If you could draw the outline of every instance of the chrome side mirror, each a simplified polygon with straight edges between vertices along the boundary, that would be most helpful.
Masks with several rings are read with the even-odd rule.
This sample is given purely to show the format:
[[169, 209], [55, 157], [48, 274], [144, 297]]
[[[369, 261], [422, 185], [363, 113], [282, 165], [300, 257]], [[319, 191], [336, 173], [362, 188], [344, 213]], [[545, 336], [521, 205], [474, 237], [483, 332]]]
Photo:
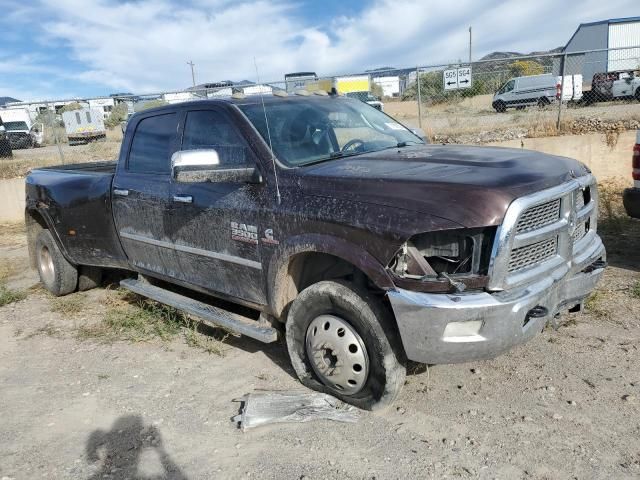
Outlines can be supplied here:
[[[194, 183], [217, 182], [240, 183], [262, 183], [262, 178], [258, 170], [255, 166], [229, 168], [220, 165], [220, 159], [218, 151], [214, 149], [200, 149], [196, 150], [178, 151], [173, 154], [171, 159], [172, 175], [175, 180], [180, 183]], [[222, 147], [226, 149], [230, 149], [237, 154], [241, 151], [244, 156], [244, 147]]]

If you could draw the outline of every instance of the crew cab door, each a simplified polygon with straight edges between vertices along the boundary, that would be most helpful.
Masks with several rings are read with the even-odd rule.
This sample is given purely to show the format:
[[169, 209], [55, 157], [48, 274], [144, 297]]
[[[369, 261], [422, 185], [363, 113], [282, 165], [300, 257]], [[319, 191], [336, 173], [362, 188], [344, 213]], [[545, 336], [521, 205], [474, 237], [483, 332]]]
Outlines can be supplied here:
[[128, 153], [123, 151], [112, 186], [112, 203], [115, 222], [123, 248], [131, 265], [140, 270], [171, 277], [176, 276], [177, 260], [172, 245], [168, 240], [173, 207], [170, 190], [171, 172], [170, 157], [176, 147], [179, 115], [177, 112], [159, 112], [158, 114], [141, 118], [136, 124]]
[[251, 149], [223, 108], [212, 106], [205, 108], [196, 108], [185, 111], [183, 132], [179, 147], [180, 151], [201, 150], [213, 152], [219, 161], [214, 170], [229, 173], [218, 177], [212, 176], [208, 181], [194, 182], [173, 181], [172, 200], [174, 206], [171, 239], [175, 246], [179, 264], [178, 275], [182, 281], [210, 291], [261, 304], [267, 301], [260, 254], [261, 210], [268, 205], [263, 184], [258, 181], [252, 181], [233, 179], [233, 172], [257, 167], [257, 161]]

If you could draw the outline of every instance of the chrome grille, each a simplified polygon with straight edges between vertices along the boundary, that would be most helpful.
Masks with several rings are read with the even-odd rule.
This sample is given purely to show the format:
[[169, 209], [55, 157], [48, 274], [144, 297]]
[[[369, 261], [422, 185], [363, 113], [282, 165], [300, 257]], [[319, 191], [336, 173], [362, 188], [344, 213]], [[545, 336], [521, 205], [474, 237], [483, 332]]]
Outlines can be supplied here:
[[587, 231], [587, 226], [586, 222], [581, 222], [583, 223], [578, 224], [572, 235], [572, 243], [575, 244], [585, 236], [588, 230]]
[[512, 250], [508, 271], [511, 273], [531, 267], [555, 256], [557, 252], [557, 237], [553, 237], [539, 242]]
[[532, 207], [524, 211], [520, 218], [516, 227], [516, 232], [517, 234], [535, 230], [550, 224], [556, 221], [560, 218], [560, 213], [561, 201], [560, 198]]
[[582, 253], [596, 242], [600, 241], [596, 234], [597, 228], [597, 209], [598, 195], [595, 179], [589, 174], [548, 189], [516, 199], [509, 207], [496, 237], [496, 241], [489, 271], [490, 280], [487, 289], [491, 291], [504, 290], [541, 279], [555, 269], [571, 267], [575, 258], [581, 258]]
[[579, 189], [575, 191], [576, 198], [575, 201], [576, 208], [577, 211], [581, 210], [585, 205], [585, 191], [581, 189]]

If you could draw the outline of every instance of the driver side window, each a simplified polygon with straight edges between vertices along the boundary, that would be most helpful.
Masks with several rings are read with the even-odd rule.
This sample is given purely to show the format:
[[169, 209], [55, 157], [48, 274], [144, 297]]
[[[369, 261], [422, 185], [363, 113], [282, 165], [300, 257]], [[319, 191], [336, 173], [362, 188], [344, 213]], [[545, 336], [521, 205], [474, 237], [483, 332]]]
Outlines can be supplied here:
[[211, 110], [187, 111], [183, 135], [181, 150], [211, 149], [216, 151], [220, 162], [218, 168], [225, 169], [242, 168], [254, 166], [248, 154], [248, 149], [244, 140], [236, 130], [231, 121], [221, 112]]
[[513, 90], [515, 86], [515, 79], [513, 79], [506, 83], [504, 87], [503, 88], [503, 93], [505, 93], [509, 92]]

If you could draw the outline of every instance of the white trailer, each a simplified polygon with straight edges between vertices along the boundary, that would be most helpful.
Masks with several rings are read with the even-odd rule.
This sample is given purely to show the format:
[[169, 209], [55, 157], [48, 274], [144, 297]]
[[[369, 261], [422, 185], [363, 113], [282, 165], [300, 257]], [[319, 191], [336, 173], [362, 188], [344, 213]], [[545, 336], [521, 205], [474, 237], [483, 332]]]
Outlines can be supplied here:
[[400, 76], [387, 76], [385, 77], [376, 77], [372, 79], [373, 83], [380, 86], [382, 89], [384, 97], [398, 97], [400, 94]]
[[82, 109], [67, 111], [62, 114], [69, 145], [73, 145], [86, 144], [98, 140], [106, 139], [106, 131], [104, 123], [103, 113], [100, 109], [82, 108]]

